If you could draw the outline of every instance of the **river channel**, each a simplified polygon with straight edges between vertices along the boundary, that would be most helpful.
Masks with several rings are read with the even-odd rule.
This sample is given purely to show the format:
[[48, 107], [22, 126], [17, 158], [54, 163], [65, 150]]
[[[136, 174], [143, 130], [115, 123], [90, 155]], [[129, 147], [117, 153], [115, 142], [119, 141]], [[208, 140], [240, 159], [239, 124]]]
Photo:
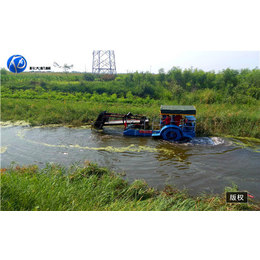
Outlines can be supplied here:
[[36, 164], [40, 167], [44, 167], [46, 163], [57, 163], [68, 166], [75, 162], [82, 164], [86, 161], [91, 161], [119, 173], [123, 173], [123, 177], [131, 182], [137, 179], [144, 179], [151, 186], [162, 190], [166, 184], [173, 185], [181, 189], [187, 188], [192, 196], [203, 192], [223, 193], [225, 187], [235, 183], [241, 191], [247, 191], [254, 196], [256, 200], [260, 200], [260, 142], [236, 138], [204, 137], [197, 137], [188, 143], [177, 143], [154, 139], [150, 137], [128, 137], [122, 135], [123, 129], [116, 127], [100, 131], [92, 130], [88, 127], [75, 128], [52, 126], [40, 127], [1, 125], [1, 167], [8, 167], [13, 162], [19, 166], [31, 164]]

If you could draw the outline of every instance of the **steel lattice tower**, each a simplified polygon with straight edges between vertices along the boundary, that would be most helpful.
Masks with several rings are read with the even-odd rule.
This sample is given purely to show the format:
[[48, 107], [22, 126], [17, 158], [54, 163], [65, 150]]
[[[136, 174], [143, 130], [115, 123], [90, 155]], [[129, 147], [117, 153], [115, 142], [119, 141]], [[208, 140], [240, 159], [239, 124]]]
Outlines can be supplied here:
[[93, 51], [93, 56], [92, 73], [97, 74], [116, 74], [116, 70], [115, 57], [114, 51], [110, 50], [95, 50], [97, 51]]

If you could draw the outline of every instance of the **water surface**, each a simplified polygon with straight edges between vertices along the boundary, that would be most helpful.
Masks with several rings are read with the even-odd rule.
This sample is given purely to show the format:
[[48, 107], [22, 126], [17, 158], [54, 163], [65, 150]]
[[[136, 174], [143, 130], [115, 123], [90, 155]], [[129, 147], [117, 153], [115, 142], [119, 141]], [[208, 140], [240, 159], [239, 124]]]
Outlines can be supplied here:
[[69, 165], [76, 162], [92, 161], [97, 163], [101, 166], [105, 166], [117, 172], [125, 172], [125, 178], [131, 182], [137, 179], [143, 179], [151, 186], [161, 189], [167, 184], [174, 185], [180, 188], [187, 188], [192, 195], [204, 192], [223, 193], [225, 186], [232, 186], [233, 181], [241, 190], [250, 192], [256, 199], [260, 200], [260, 143], [256, 141], [252, 142], [231, 138], [204, 137], [196, 138], [189, 143], [174, 143], [161, 140], [156, 140], [150, 137], [128, 137], [122, 135], [122, 128], [116, 127], [98, 131], [87, 128], [49, 127], [7, 126], [1, 128], [1, 167], [8, 167], [13, 162], [19, 165], [38, 164], [41, 168], [48, 162]]

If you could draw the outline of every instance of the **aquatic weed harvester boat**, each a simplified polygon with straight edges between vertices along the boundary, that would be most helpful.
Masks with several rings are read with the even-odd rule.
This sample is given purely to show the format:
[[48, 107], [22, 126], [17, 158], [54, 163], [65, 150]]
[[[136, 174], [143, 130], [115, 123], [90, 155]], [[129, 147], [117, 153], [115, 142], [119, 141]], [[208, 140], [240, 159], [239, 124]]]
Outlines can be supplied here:
[[100, 113], [96, 121], [94, 122], [93, 127], [97, 129], [101, 129], [105, 126], [124, 125], [125, 127], [123, 134], [127, 136], [141, 136], [148, 137], [161, 138], [165, 140], [180, 141], [189, 141], [195, 137], [196, 129], [196, 109], [194, 106], [166, 105], [162, 105], [160, 108], [160, 114], [158, 119], [152, 123], [152, 128], [149, 124], [150, 120], [146, 117], [141, 115], [134, 115], [130, 112], [126, 114], [120, 114], [104, 112]]

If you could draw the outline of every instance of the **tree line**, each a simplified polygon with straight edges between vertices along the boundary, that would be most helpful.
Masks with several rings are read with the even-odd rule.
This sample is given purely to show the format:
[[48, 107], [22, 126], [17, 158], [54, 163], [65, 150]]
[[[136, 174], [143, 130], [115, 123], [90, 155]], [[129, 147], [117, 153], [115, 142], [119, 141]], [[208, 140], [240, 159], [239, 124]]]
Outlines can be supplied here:
[[99, 95], [105, 94], [110, 95], [116, 94], [119, 97], [127, 98], [127, 94], [131, 93], [131, 95], [141, 98], [149, 98], [157, 100], [162, 99], [180, 101], [185, 98], [192, 102], [192, 97], [196, 97], [196, 99], [207, 100], [208, 103], [223, 102], [240, 102], [244, 103], [253, 102], [260, 99], [260, 70], [256, 68], [252, 70], [248, 69], [236, 70], [228, 68], [217, 73], [214, 71], [205, 72], [196, 68], [182, 69], [178, 67], [174, 67], [166, 73], [163, 68], [159, 70], [158, 74], [152, 74], [149, 72], [138, 72], [125, 74], [111, 75], [98, 75], [90, 73], [69, 73], [66, 75], [63, 73], [30, 73], [14, 74], [1, 70], [1, 77], [2, 89], [10, 91], [13, 93], [19, 90], [32, 90], [39, 91], [40, 86], [44, 92], [49, 92], [54, 91], [58, 93], [69, 93], [75, 95], [75, 93], [85, 93]]

